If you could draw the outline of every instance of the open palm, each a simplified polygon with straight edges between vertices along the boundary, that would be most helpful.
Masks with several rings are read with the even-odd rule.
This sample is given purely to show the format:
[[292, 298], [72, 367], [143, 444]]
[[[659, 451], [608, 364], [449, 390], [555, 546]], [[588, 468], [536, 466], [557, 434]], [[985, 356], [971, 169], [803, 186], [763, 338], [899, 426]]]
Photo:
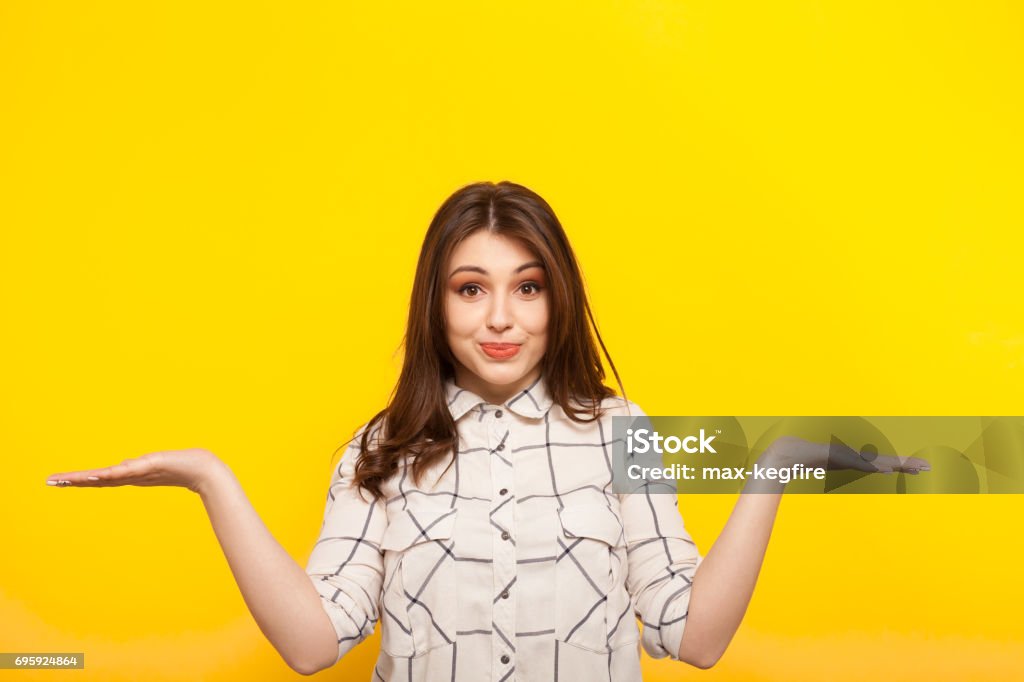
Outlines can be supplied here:
[[220, 464], [220, 460], [212, 453], [202, 448], [154, 452], [135, 458], [124, 459], [121, 463], [102, 468], [89, 469], [53, 474], [47, 478], [47, 485], [83, 487], [106, 487], [127, 485], [144, 486], [175, 486], [188, 488], [194, 492], [199, 492], [199, 487], [212, 468]]
[[841, 444], [819, 443], [792, 436], [783, 436], [773, 441], [766, 454], [776, 462], [785, 466], [791, 466], [798, 463], [808, 468], [819, 468], [831, 470], [853, 469], [868, 472], [917, 474], [921, 471], [930, 471], [930, 464], [927, 460], [917, 457], [904, 457], [878, 454], [872, 451], [858, 451]]

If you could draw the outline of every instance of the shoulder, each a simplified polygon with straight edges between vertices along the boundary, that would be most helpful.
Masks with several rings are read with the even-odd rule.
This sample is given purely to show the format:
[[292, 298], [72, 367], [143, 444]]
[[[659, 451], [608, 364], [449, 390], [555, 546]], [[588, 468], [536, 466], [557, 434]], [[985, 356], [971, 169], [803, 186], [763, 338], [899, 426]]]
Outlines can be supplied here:
[[646, 412], [636, 403], [617, 395], [606, 398], [602, 401], [602, 408], [609, 416], [619, 416], [640, 417], [647, 416]]
[[[358, 427], [349, 441], [336, 468], [335, 473], [343, 478], [353, 473], [358, 459], [363, 455], [363, 437], [367, 432], [373, 419]], [[367, 438], [367, 445], [372, 451], [379, 441], [383, 422], [379, 420], [374, 425]]]
[[[633, 418], [640, 417], [646, 417], [647, 413], [636, 403], [617, 395], [613, 395], [605, 398], [601, 402], [600, 407], [602, 419], [605, 419], [616, 416], [624, 416]], [[573, 399], [571, 403], [575, 409], [590, 409], [590, 405]], [[564, 411], [559, 408], [558, 412], [560, 416], [564, 416]]]
[[373, 419], [360, 425], [356, 430], [353, 439], [353, 443], [360, 443], [364, 435], [369, 429], [370, 433], [369, 435], [371, 440], [378, 437], [380, 433], [382, 424], [382, 420], [378, 420], [376, 424], [374, 424], [372, 430], [370, 430], [370, 426], [373, 421]]

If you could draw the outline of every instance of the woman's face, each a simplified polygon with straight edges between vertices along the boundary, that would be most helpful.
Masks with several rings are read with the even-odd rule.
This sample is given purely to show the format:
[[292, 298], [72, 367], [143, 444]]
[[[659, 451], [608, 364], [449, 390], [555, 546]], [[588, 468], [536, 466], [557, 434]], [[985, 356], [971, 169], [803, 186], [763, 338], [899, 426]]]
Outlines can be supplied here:
[[447, 324], [447, 341], [455, 359], [455, 381], [458, 386], [471, 391], [493, 404], [501, 404], [528, 386], [539, 376], [541, 360], [546, 348], [549, 303], [545, 272], [538, 259], [524, 244], [480, 229], [465, 239], [454, 250], [446, 271], [445, 313]]

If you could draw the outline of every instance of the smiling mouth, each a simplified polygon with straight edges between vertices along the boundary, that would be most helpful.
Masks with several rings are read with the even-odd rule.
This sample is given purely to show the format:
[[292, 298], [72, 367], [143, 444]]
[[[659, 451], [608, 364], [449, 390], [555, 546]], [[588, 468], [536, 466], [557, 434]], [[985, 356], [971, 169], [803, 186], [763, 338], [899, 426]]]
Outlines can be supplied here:
[[490, 357], [496, 359], [508, 359], [513, 357], [519, 352], [520, 344], [498, 343], [485, 343], [480, 345], [484, 352]]

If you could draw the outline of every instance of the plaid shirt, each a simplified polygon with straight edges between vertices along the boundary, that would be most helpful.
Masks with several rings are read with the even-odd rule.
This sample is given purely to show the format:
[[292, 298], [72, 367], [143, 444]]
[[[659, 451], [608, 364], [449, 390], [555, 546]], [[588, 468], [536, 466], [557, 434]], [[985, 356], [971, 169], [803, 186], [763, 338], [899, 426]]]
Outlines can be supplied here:
[[[675, 494], [615, 494], [611, 487], [611, 416], [644, 416], [637, 404], [616, 397], [604, 400], [609, 410], [602, 419], [585, 425], [572, 422], [552, 401], [542, 378], [499, 407], [447, 381], [448, 404], [460, 435], [460, 454], [430, 469], [417, 487], [405, 465], [381, 487], [386, 499], [373, 503], [350, 485], [360, 444], [353, 439], [332, 476], [322, 528], [306, 568], [338, 637], [338, 660], [374, 631], [377, 620], [382, 621], [381, 649], [372, 680], [478, 682], [609, 680], [615, 682], [641, 679], [638, 640], [653, 658], [677, 657], [689, 604], [691, 579], [702, 558], [684, 527]], [[642, 639], [635, 616], [643, 622]]]

